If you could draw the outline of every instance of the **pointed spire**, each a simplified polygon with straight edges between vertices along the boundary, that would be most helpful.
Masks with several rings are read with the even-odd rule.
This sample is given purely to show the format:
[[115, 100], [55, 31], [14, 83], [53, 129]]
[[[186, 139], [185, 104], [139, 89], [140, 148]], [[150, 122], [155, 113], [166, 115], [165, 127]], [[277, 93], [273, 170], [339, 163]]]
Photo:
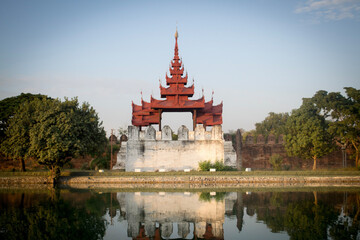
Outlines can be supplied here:
[[175, 40], [175, 45], [174, 56], [175, 54], [174, 60], [176, 56], [178, 60], [178, 41], [177, 43], [178, 37], [178, 32], [176, 27], [175, 38], [176, 42]]
[[177, 41], [178, 35], [178, 31], [176, 26], [176, 28], [175, 37]]
[[212, 98], [211, 98], [213, 101], [214, 91], [215, 90], [212, 90]]
[[140, 94], [141, 92], [141, 101], [143, 101], [143, 92], [141, 90]]

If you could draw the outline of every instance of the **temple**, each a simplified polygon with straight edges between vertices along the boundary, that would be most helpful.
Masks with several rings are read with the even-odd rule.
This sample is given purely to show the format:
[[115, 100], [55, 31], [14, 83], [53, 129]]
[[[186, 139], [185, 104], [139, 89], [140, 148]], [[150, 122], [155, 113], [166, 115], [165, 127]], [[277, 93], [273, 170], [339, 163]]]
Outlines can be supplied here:
[[[179, 56], [178, 41], [178, 34], [176, 30], [175, 37], [175, 45], [174, 56], [169, 69], [169, 73], [166, 74], [166, 87], [160, 83], [160, 100], [151, 97], [149, 102], [144, 101], [141, 97], [141, 105], [132, 104], [132, 125], [128, 127], [128, 138], [127, 142], [122, 142], [120, 150], [117, 156], [117, 161], [113, 169], [123, 169], [128, 172], [185, 171], [197, 170], [201, 161], [209, 161], [214, 164], [217, 161], [223, 162], [225, 166], [237, 167], [237, 156], [231, 141], [224, 141], [222, 127], [222, 115], [223, 103], [213, 106], [213, 98], [206, 103], [204, 93], [200, 99], [191, 99], [194, 94], [194, 83], [188, 86], [188, 74], [184, 73], [184, 69], [182, 61]], [[193, 120], [193, 132], [183, 125], [178, 128], [177, 134], [167, 125], [161, 127], [161, 117], [163, 112], [191, 112]], [[154, 127], [155, 123], [159, 125], [158, 132]], [[210, 132], [205, 128], [211, 126]]]
[[166, 82], [167, 88], [160, 83], [160, 92], [161, 98], [166, 98], [160, 100], [156, 99], [151, 96], [150, 102], [146, 102], [142, 98], [141, 105], [132, 104], [132, 125], [140, 127], [155, 124], [159, 124], [159, 130], [161, 130], [161, 117], [163, 112], [191, 112], [193, 117], [193, 127], [194, 131], [197, 124], [202, 124], [206, 129], [206, 126], [222, 125], [222, 110], [223, 104], [213, 105], [213, 97], [210, 101], [205, 102], [204, 94], [200, 99], [189, 99], [189, 97], [193, 97], [194, 93], [194, 81], [191, 86], [187, 86], [188, 76], [187, 72], [184, 76], [184, 69], [182, 61], [179, 56], [178, 41], [178, 33], [176, 30], [175, 37], [175, 42], [174, 57], [171, 62], [171, 66], [169, 69], [170, 77], [166, 73]]

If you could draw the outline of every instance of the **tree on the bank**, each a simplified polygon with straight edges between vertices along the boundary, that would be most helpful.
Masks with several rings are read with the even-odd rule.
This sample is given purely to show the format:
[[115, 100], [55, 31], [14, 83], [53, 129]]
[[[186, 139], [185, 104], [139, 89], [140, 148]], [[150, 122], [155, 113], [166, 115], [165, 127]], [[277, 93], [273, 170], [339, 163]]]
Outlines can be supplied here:
[[292, 113], [288, 119], [286, 124], [287, 132], [285, 144], [286, 151], [289, 155], [307, 159], [313, 159], [313, 170], [316, 170], [317, 159], [329, 153], [333, 150], [333, 141], [331, 136], [328, 131], [328, 126], [329, 124], [323, 116], [319, 114], [319, 110], [310, 99], [303, 99], [303, 103], [300, 108], [292, 111]]
[[282, 134], [286, 134], [286, 123], [289, 116], [289, 114], [287, 113], [278, 113], [270, 112], [268, 116], [261, 123], [257, 123], [255, 124], [256, 130], [256, 134], [262, 134], [266, 139], [270, 134], [274, 134], [277, 137]]
[[[0, 157], [9, 156], [16, 160], [20, 161], [20, 167], [22, 171], [26, 170], [25, 166], [25, 162], [27, 158], [27, 151], [29, 143], [28, 129], [31, 124], [31, 119], [30, 121], [31, 114], [26, 114], [31, 112], [33, 109], [24, 109], [23, 104], [27, 102], [31, 101], [35, 99], [50, 98], [45, 95], [37, 94], [25, 93], [21, 93], [20, 95], [12, 97], [7, 98], [0, 101]], [[18, 126], [12, 126], [13, 131], [15, 127], [20, 133], [21, 137], [17, 138], [13, 138], [6, 142], [7, 138], [13, 134], [6, 131], [9, 127], [9, 121], [14, 117], [23, 123]]]
[[335, 123], [336, 125], [342, 133], [343, 138], [351, 143], [355, 150], [355, 163], [358, 168], [360, 165], [360, 161], [359, 157], [360, 153], [360, 90], [353, 88], [345, 88], [347, 96], [348, 96], [347, 100], [347, 104], [341, 109], [343, 117], [341, 118]]
[[[10, 121], [9, 124], [7, 144], [9, 155], [16, 153], [16, 147], [11, 147], [9, 143], [19, 141], [24, 135], [28, 138], [27, 144], [20, 144], [25, 157], [35, 157], [40, 165], [45, 165], [51, 172], [52, 178], [56, 180], [60, 174], [60, 170], [71, 158], [87, 154], [94, 154], [99, 150], [103, 150], [106, 140], [105, 132], [94, 109], [88, 103], [84, 103], [80, 107], [77, 98], [71, 100], [65, 99], [64, 103], [59, 100], [51, 100], [44, 98], [40, 100], [36, 99], [23, 105], [21, 114], [19, 110]], [[24, 115], [29, 116], [28, 121], [24, 122], [21, 117]]]
[[[30, 130], [33, 126], [35, 122], [34, 115], [36, 109], [34, 105], [25, 102], [19, 106], [17, 110], [11, 114], [12, 116], [6, 123], [7, 126], [4, 139], [1, 144], [1, 152], [6, 156], [20, 162], [21, 171], [25, 171], [25, 161], [30, 157], [29, 153], [30, 143]], [[52, 101], [51, 99], [47, 101]]]
[[44, 97], [48, 97], [40, 94], [22, 93], [19, 95], [14, 97], [10, 97], [2, 100], [0, 102], [0, 142], [1, 142], [6, 139], [6, 135], [5, 133], [8, 127], [8, 123], [10, 118], [12, 118], [19, 107], [24, 103], [30, 101], [34, 99], [41, 99]]
[[312, 100], [320, 110], [322, 115], [330, 120], [329, 125], [329, 132], [334, 136], [334, 140], [338, 143], [336, 144], [340, 146], [344, 149], [349, 146], [353, 147], [355, 151], [355, 163], [357, 167], [360, 165], [359, 159], [360, 149], [360, 90], [353, 88], [347, 87], [345, 90], [347, 97], [343, 96], [338, 92], [332, 92], [328, 93], [325, 91], [319, 91], [313, 96]]

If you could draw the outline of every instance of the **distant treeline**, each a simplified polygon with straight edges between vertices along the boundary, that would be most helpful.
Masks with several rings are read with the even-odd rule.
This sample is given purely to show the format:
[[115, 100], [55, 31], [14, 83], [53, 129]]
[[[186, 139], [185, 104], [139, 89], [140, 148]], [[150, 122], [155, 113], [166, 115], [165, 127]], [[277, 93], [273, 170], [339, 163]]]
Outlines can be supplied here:
[[316, 169], [316, 160], [338, 148], [345, 150], [349, 148], [353, 148], [355, 164], [358, 168], [360, 164], [359, 160], [360, 142], [360, 90], [346, 86], [345, 91], [346, 95], [344, 96], [339, 92], [329, 92], [322, 90], [318, 91], [312, 98], [303, 98], [303, 103], [298, 109], [294, 109], [291, 113], [278, 113], [270, 112], [268, 116], [261, 122], [255, 124], [256, 129], [242, 134], [245, 139], [248, 134], [256, 136], [261, 134], [267, 139], [270, 134], [275, 135], [275, 139], [281, 134], [285, 136], [285, 147], [288, 155], [298, 157], [305, 159], [314, 159], [313, 169]]

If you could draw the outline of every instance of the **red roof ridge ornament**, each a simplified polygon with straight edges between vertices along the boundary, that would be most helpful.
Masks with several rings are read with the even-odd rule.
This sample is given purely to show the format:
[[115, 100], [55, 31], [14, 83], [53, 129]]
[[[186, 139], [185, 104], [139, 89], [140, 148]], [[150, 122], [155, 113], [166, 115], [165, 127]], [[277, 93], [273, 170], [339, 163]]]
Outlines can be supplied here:
[[159, 130], [161, 130], [161, 116], [162, 112], [193, 112], [193, 128], [195, 129], [196, 124], [202, 124], [206, 127], [207, 126], [219, 125], [222, 124], [222, 102], [218, 105], [213, 105], [213, 99], [214, 91], [212, 91], [212, 99], [205, 103], [204, 90], [202, 88], [202, 96], [198, 99], [188, 99], [194, 96], [194, 78], [192, 78], [192, 85], [188, 87], [188, 72], [186, 71], [184, 76], [184, 65], [181, 58], [179, 58], [178, 51], [178, 39], [179, 35], [176, 28], [175, 37], [175, 43], [174, 56], [169, 65], [169, 74], [165, 72], [166, 87], [162, 86], [160, 77], [159, 79], [160, 97], [163, 99], [159, 100], [154, 98], [152, 92], [150, 98], [150, 102], [143, 101], [143, 96], [141, 90], [141, 105], [137, 105], [132, 102], [132, 124], [135, 126], [148, 126], [154, 124], [159, 124]]

